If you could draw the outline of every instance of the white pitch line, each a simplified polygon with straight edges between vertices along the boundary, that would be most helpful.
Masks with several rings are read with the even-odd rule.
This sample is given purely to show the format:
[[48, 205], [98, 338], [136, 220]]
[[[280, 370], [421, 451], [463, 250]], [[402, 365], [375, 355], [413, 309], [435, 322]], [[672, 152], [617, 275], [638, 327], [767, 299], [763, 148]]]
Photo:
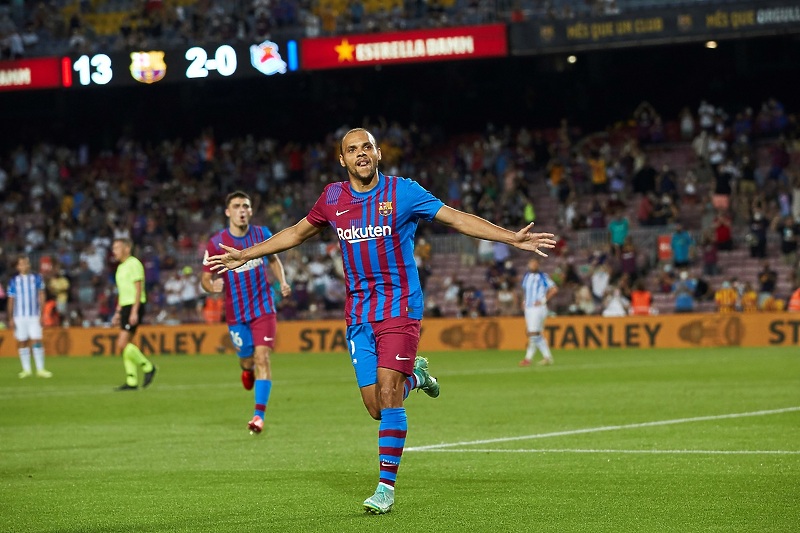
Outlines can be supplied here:
[[617, 454], [687, 454], [710, 455], [800, 455], [800, 450], [634, 450], [612, 449], [512, 449], [433, 449], [427, 451], [439, 453], [554, 453]]
[[404, 448], [406, 452], [413, 451], [426, 451], [444, 448], [526, 440], [610, 431], [670, 425], [685, 423], [769, 415], [800, 411], [800, 406], [779, 409], [755, 411], [751, 412], [674, 419], [621, 425], [604, 426], [521, 436], [437, 444]]

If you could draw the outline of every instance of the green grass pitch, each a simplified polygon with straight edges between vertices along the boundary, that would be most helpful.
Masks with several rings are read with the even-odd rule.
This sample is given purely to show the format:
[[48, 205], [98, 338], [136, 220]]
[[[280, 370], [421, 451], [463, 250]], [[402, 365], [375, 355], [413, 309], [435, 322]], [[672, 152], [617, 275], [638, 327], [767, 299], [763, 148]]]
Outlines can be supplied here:
[[377, 483], [377, 425], [363, 409], [347, 354], [274, 354], [274, 382], [263, 435], [251, 436], [245, 428], [253, 409], [252, 393], [242, 390], [235, 356], [155, 356], [159, 371], [151, 389], [133, 392], [112, 391], [124, 378], [120, 358], [49, 358], [53, 379], [18, 379], [19, 361], [13, 357], [0, 360], [0, 532], [345, 532], [394, 531], [421, 532], [797, 532], [800, 526], [800, 352], [795, 348], [660, 350], [556, 351], [556, 366], [518, 368], [519, 352], [472, 352], [430, 354], [430, 369], [443, 386], [438, 400], [416, 392], [406, 401], [410, 429], [399, 475], [394, 512], [384, 516], [364, 515], [361, 504]]

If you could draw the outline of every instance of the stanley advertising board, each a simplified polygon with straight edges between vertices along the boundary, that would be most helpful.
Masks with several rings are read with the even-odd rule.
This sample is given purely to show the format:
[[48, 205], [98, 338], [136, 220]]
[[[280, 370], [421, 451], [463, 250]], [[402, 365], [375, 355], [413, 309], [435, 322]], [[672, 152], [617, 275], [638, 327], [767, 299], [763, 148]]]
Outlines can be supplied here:
[[[632, 349], [731, 346], [792, 346], [800, 344], [800, 313], [754, 313], [750, 314], [692, 314], [613, 318], [591, 317], [553, 317], [546, 322], [545, 335], [554, 350], [620, 348]], [[521, 317], [488, 319], [423, 319], [420, 352], [475, 350], [524, 350], [527, 341], [524, 321]], [[226, 325], [140, 326], [134, 340], [146, 355], [186, 355], [235, 353]], [[347, 352], [344, 320], [279, 322], [276, 343], [276, 353], [304, 353]], [[45, 330], [44, 340], [47, 356], [115, 356], [116, 328], [53, 328]], [[0, 331], [0, 356], [16, 358], [17, 352], [12, 331]]]

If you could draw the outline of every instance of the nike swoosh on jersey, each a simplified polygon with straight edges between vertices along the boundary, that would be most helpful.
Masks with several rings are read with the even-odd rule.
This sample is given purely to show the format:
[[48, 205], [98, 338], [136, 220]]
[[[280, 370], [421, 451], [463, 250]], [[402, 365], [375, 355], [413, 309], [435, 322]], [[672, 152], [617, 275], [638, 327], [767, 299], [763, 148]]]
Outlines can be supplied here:
[[346, 209], [348, 210], [338, 211], [337, 209], [336, 214], [336, 216], [339, 216], [346, 213], [350, 211], [350, 209]]
[[401, 361], [405, 361], [410, 360], [410, 357], [400, 357], [400, 354], [397, 354], [395, 357], [396, 360]]

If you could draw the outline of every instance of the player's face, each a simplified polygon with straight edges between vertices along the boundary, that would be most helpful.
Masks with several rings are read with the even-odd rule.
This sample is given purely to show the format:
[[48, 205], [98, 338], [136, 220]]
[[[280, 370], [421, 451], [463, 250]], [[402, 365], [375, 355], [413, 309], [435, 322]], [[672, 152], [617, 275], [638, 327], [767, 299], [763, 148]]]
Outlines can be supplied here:
[[245, 198], [233, 198], [230, 202], [225, 212], [226, 216], [230, 219], [231, 224], [239, 228], [247, 228], [252, 215], [252, 207], [250, 201]]
[[121, 261], [123, 256], [125, 252], [125, 245], [120, 241], [114, 241], [114, 244], [111, 245], [111, 253], [117, 261]]
[[531, 259], [528, 264], [528, 267], [531, 272], [538, 272], [539, 270], [539, 265], [540, 267], [539, 261], [535, 259]]
[[381, 159], [381, 154], [380, 150], [376, 145], [375, 141], [371, 134], [365, 131], [355, 131], [345, 136], [342, 142], [342, 148], [343, 152], [340, 156], [340, 163], [347, 171], [350, 176], [363, 181], [368, 182], [375, 178], [378, 167], [378, 163]]
[[124, 260], [129, 252], [129, 248], [121, 241], [114, 241], [112, 245], [112, 254], [117, 261], [120, 262]]
[[19, 273], [24, 275], [30, 273], [31, 267], [30, 259], [26, 257], [22, 257], [17, 262], [17, 269]]

